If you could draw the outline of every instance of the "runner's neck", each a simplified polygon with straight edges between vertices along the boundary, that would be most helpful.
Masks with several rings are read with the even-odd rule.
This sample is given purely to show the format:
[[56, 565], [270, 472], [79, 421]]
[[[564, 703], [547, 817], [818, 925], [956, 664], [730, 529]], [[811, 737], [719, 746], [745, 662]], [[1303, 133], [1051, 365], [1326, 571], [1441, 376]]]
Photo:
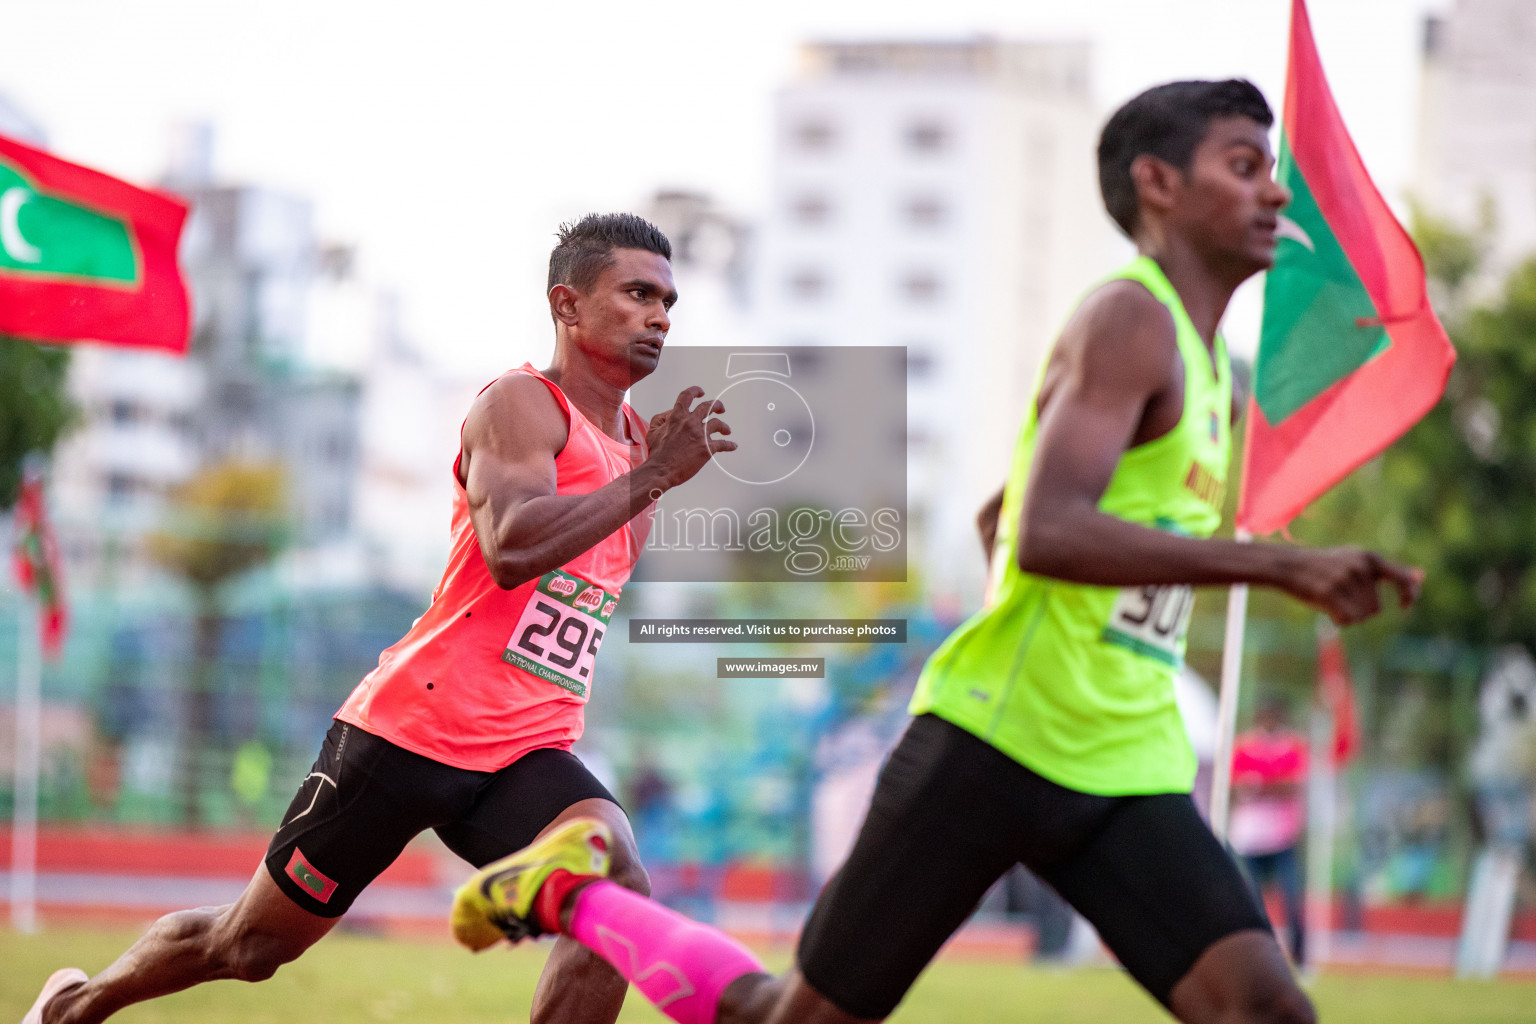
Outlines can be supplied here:
[[1213, 267], [1207, 259], [1181, 239], [1167, 237], [1154, 244], [1138, 245], [1139, 252], [1155, 261], [1177, 293], [1193, 326], [1210, 352], [1214, 353], [1215, 337], [1221, 320], [1235, 290], [1251, 273], [1239, 277], [1227, 268]]
[[574, 407], [601, 432], [613, 440], [628, 444], [636, 443], [622, 410], [625, 391], [577, 367], [563, 366], [558, 356], [556, 362], [540, 373], [558, 387]]

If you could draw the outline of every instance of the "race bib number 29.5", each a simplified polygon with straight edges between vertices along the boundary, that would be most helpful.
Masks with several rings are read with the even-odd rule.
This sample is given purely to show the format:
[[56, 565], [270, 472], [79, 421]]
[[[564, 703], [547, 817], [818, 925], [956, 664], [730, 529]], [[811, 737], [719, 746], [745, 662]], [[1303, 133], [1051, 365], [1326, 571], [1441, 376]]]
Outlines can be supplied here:
[[1122, 588], [1101, 636], [1103, 641], [1127, 648], [1138, 654], [1176, 666], [1181, 660], [1181, 643], [1187, 627], [1194, 600], [1192, 588], [1186, 585], [1147, 586]]
[[617, 605], [617, 597], [596, 585], [555, 569], [540, 579], [508, 641], [502, 660], [581, 697], [586, 698], [599, 649], [610, 619]]

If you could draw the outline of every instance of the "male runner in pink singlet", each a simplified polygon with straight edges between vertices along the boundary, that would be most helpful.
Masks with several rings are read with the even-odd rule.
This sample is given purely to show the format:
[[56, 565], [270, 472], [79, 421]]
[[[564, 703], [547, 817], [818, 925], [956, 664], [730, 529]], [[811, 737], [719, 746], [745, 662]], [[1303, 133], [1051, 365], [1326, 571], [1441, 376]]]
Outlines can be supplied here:
[[[646, 426], [622, 398], [657, 366], [675, 296], [668, 239], [633, 214], [593, 215], [563, 229], [549, 262], [548, 297], [556, 334], [554, 361], [542, 373], [525, 364], [486, 386], [468, 412], [456, 461], [450, 561], [428, 609], [347, 699], [251, 882], [234, 905], [177, 912], [161, 919], [115, 963], [91, 979], [74, 967], [54, 972], [23, 1024], [99, 1022], [125, 1006], [217, 979], [264, 980], [329, 932], [361, 892], [423, 829], [432, 828], [456, 854], [478, 867], [510, 854], [572, 818], [597, 818], [612, 832], [601, 853], [614, 879], [644, 894], [649, 887], [625, 813], [569, 749], [580, 735], [598, 652], [623, 587], [645, 542], [648, 507], [659, 494], [692, 478], [714, 452], [734, 450], [720, 405], [692, 387]], [[603, 1024], [615, 1020], [627, 990], [624, 978], [575, 940], [558, 939], [535, 994], [532, 1020]]]

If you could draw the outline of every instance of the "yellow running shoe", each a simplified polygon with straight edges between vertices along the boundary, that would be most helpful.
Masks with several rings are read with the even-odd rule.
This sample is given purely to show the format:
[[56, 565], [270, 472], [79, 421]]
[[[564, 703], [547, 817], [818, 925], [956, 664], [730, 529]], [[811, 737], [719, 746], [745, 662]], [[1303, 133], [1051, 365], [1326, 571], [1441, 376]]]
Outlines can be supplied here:
[[451, 913], [451, 926], [455, 940], [476, 952], [506, 938], [515, 943], [544, 933], [533, 912], [537, 892], [552, 873], [562, 869], [573, 875], [606, 876], [610, 867], [611, 833], [607, 825], [597, 819], [579, 818], [572, 821], [525, 848], [483, 868], [456, 891]]

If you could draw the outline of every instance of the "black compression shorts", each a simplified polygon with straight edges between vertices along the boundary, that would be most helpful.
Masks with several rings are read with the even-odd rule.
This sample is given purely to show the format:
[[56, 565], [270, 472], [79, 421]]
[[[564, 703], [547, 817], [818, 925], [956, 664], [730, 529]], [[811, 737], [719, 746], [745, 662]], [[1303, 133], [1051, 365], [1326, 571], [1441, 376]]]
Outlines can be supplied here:
[[1038, 775], [968, 732], [931, 714], [916, 717], [881, 772], [868, 814], [848, 859], [822, 892], [801, 935], [796, 959], [809, 985], [853, 1017], [879, 1019], [889, 1015], [939, 948], [975, 909], [990, 886], [1014, 864], [1020, 861], [1051, 885], [1096, 927], [1104, 942], [1134, 978], [1166, 1007], [1172, 989], [1207, 948], [1229, 934], [1248, 929], [1270, 930], [1269, 922], [1232, 858], [1217, 841], [1187, 794], [1105, 797], [1067, 789]]
[[434, 829], [450, 850], [477, 868], [525, 847], [564, 810], [583, 799], [597, 798], [618, 802], [574, 755], [561, 749], [536, 749], [496, 773], [456, 768], [406, 750], [342, 721], [335, 721], [326, 737], [317, 761], [301, 785], [269, 847], [264, 863], [277, 885], [301, 907], [323, 917], [341, 917], [366, 886], [396, 859], [409, 841], [427, 828]]

